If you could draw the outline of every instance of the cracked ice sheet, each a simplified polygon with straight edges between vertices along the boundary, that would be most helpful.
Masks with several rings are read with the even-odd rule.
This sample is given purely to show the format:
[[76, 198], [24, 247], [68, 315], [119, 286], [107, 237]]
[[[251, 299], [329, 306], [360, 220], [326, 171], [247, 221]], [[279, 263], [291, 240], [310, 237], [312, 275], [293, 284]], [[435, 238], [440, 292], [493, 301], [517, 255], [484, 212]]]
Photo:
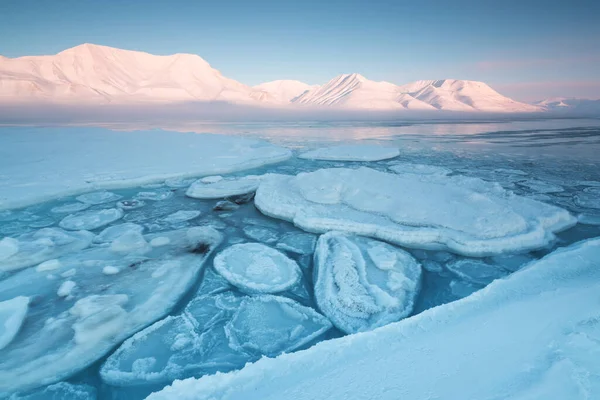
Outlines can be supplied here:
[[[291, 157], [291, 152], [287, 149], [258, 140], [221, 135], [152, 131], [119, 132], [104, 129], [78, 128], [37, 129], [33, 128], [4, 128], [0, 140], [0, 162], [1, 180], [0, 209], [20, 207], [58, 197], [105, 188], [128, 187], [171, 178], [181, 178], [203, 175], [222, 174], [244, 170], [282, 161]], [[143, 143], [143, 151], [139, 151], [139, 143]]]
[[270, 174], [261, 183], [255, 196], [255, 205], [265, 215], [290, 221], [306, 231], [318, 233], [335, 230], [372, 237], [406, 247], [436, 250], [448, 250], [467, 256], [483, 256], [541, 248], [554, 240], [553, 232], [568, 228], [576, 223], [576, 218], [563, 209], [513, 194], [496, 184], [462, 176], [422, 176], [413, 174], [397, 175], [362, 167], [357, 169], [339, 168], [323, 169], [294, 176]]
[[180, 400], [204, 399], [227, 400], [279, 400], [283, 397], [296, 400], [336, 399], [421, 400], [432, 399], [445, 400], [518, 399], [571, 400], [600, 398], [600, 238], [579, 243], [556, 251], [505, 279], [495, 281], [487, 287], [464, 299], [428, 310], [418, 315], [372, 331], [323, 342], [307, 350], [270, 359], [266, 358], [235, 372], [179, 381], [147, 398], [151, 400], [175, 399]]

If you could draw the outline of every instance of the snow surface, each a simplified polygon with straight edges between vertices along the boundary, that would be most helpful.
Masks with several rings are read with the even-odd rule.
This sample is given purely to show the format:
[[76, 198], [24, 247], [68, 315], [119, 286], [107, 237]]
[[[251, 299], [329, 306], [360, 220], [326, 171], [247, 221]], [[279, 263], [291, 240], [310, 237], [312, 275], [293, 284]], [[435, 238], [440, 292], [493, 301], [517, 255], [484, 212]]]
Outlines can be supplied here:
[[499, 185], [474, 178], [432, 175], [424, 177], [412, 174], [390, 174], [362, 167], [357, 169], [340, 168], [319, 170], [294, 176], [270, 175], [262, 181], [256, 194], [255, 205], [265, 215], [286, 220], [309, 232], [321, 233], [336, 230], [368, 236], [407, 247], [449, 251], [468, 256], [482, 256], [540, 248], [554, 241], [554, 232], [570, 227], [576, 223], [576, 218], [566, 210], [517, 195], [502, 189]]
[[214, 260], [214, 268], [233, 285], [248, 293], [277, 293], [288, 289], [297, 284], [301, 277], [301, 271], [297, 263], [275, 249], [259, 243], [244, 243], [230, 246], [218, 254]]
[[27, 314], [29, 302], [29, 297], [19, 296], [12, 299], [0, 302], [0, 350], [6, 347], [14, 338], [17, 334], [23, 323]]
[[[222, 239], [221, 233], [209, 227], [195, 227], [186, 229], [147, 235], [141, 239], [149, 241], [157, 237], [169, 237], [170, 245], [154, 248], [147, 245], [142, 255], [137, 247], [130, 247], [131, 251], [113, 251], [114, 240], [110, 247], [97, 247], [63, 256], [58, 267], [50, 276], [31, 267], [0, 281], [0, 302], [11, 299], [18, 295], [44, 300], [29, 304], [28, 326], [2, 350], [0, 357], [0, 398], [3, 394], [31, 389], [59, 381], [80, 371], [102, 357], [123, 340], [166, 315], [192, 286], [200, 273], [203, 264]], [[62, 281], [53, 276], [68, 276], [78, 287], [65, 299], [57, 297], [67, 292]], [[104, 269], [108, 266], [119, 268], [119, 275], [106, 275]], [[203, 251], [195, 251], [201, 245]], [[121, 240], [126, 234], [115, 240]]]
[[161, 391], [148, 396], [148, 400], [198, 400], [202, 399], [239, 400], [257, 399], [268, 400], [293, 399], [298, 400], [333, 399], [424, 400], [430, 399], [449, 400], [514, 399], [579, 400], [600, 398], [600, 315], [598, 299], [600, 288], [600, 239], [592, 239], [556, 251], [505, 279], [497, 280], [484, 289], [461, 300], [430, 309], [418, 315], [373, 331], [322, 342], [307, 350], [270, 359], [265, 358], [238, 371], [175, 382]]
[[270, 95], [277, 101], [285, 104], [290, 102], [295, 98], [299, 96], [307, 90], [317, 87], [317, 85], [311, 85], [295, 80], [274, 80], [276, 81], [267, 82], [254, 86], [253, 89], [264, 91]]
[[313, 150], [300, 154], [298, 158], [320, 160], [343, 161], [376, 161], [389, 159], [397, 157], [400, 153], [399, 149], [390, 147], [372, 145], [356, 144], [351, 145], [341, 145]]
[[[57, 197], [105, 188], [124, 187], [172, 178], [235, 172], [285, 160], [291, 157], [290, 150], [258, 140], [220, 135], [149, 131], [120, 132], [89, 128], [36, 129], [32, 128], [3, 128], [3, 133], [0, 137], [0, 185], [3, 189], [0, 194], [0, 209], [24, 206]], [[144, 151], [138, 150], [141, 142], [144, 146]]]
[[320, 309], [333, 323], [338, 328], [347, 333], [366, 331], [395, 322], [407, 316], [412, 312], [421, 284], [421, 267], [411, 255], [386, 243], [366, 238], [349, 236], [336, 232], [330, 232], [320, 236], [314, 255], [315, 281], [314, 289], [316, 301]]
[[224, 179], [215, 180], [215, 179], [206, 180], [205, 178], [197, 180], [190, 186], [186, 192], [186, 196], [199, 199], [218, 199], [232, 196], [236, 196], [245, 194], [255, 192], [260, 182], [261, 177], [255, 176], [247, 176], [247, 177]]

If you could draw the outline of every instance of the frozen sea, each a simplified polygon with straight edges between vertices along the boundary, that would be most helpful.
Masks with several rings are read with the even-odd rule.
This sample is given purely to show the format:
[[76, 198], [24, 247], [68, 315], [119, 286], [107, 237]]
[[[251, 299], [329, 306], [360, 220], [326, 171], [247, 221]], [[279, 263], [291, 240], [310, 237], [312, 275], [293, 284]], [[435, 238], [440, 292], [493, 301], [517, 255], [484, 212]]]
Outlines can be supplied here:
[[[343, 338], [368, 338], [419, 317], [442, 314], [452, 304], [475, 303], [477, 294], [493, 296], [494, 284], [518, 284], [562, 248], [574, 249], [573, 268], [584, 258], [600, 271], [600, 252], [578, 256], [578, 242], [600, 238], [600, 119], [462, 121], [332, 122], [113, 124], [100, 127], [0, 127], [0, 270], [0, 398], [142, 399], [179, 379], [195, 378], [242, 369], [257, 375], [231, 375], [232, 393], [227, 392], [228, 380], [199, 379], [198, 398], [267, 398], [263, 387], [272, 387], [271, 398], [287, 388], [285, 378], [280, 389], [267, 380], [254, 397], [245, 379], [261, 383], [262, 357], [272, 358], [284, 353], [311, 354], [305, 350], [326, 342], [351, 346]], [[590, 358], [582, 364], [589, 369], [583, 389], [556, 395], [582, 394], [581, 399], [600, 394], [600, 366]], [[507, 370], [533, 365], [535, 383], [555, 366], [537, 365], [538, 354], [495, 372], [503, 382], [512, 382]], [[591, 351], [600, 352], [600, 317], [597, 297], [590, 301]], [[518, 376], [519, 398], [555, 398], [540, 396]], [[512, 398], [483, 390], [465, 398]], [[184, 398], [173, 389], [163, 398]], [[281, 355], [281, 361], [293, 366], [294, 358]], [[67, 143], [47, 149], [55, 138]], [[192, 399], [194, 386], [182, 387]], [[215, 383], [214, 394], [202, 384]], [[322, 396], [332, 400], [341, 394], [329, 393]], [[424, 399], [429, 377], [423, 376]], [[196, 135], [213, 134], [195, 142]]]

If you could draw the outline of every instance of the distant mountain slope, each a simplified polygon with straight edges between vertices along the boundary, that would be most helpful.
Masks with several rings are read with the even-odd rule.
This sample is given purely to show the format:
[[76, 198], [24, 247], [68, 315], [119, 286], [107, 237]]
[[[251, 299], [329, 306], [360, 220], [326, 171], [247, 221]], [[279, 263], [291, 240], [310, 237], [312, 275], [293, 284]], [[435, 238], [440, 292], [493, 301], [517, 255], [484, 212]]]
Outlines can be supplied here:
[[567, 98], [563, 97], [557, 97], [535, 102], [534, 105], [541, 107], [548, 111], [561, 112], [590, 113], [600, 114], [600, 99]]
[[306, 91], [318, 86], [316, 85], [311, 85], [295, 80], [277, 80], [260, 84], [253, 87], [254, 89], [268, 93], [276, 100], [283, 103], [287, 103], [299, 96]]
[[224, 76], [197, 55], [185, 54], [177, 54], [169, 56], [157, 56], [142, 52], [117, 49], [109, 47], [89, 44], [83, 44], [51, 56], [32, 56], [11, 59], [4, 57], [0, 60], [0, 101], [37, 101], [42, 100], [102, 103], [110, 102], [121, 103], [141, 102], [222, 101], [253, 103], [260, 101], [274, 101], [269, 95]]

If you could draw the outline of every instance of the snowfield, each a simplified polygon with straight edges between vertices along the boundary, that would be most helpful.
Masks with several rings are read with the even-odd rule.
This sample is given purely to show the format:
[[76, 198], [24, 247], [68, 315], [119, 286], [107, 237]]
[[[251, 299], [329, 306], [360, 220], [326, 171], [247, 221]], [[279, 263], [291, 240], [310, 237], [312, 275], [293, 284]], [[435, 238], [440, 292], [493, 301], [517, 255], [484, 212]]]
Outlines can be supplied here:
[[428, 310], [417, 316], [369, 332], [323, 342], [303, 352], [282, 355], [274, 359], [264, 358], [239, 371], [174, 382], [172, 386], [149, 396], [147, 400], [198, 400], [202, 399], [229, 400], [278, 400], [282, 399], [307, 400], [371, 399], [386, 400], [410, 399], [415, 400], [479, 400], [484, 399], [555, 400], [600, 398], [600, 239], [593, 239], [559, 250], [509, 277], [495, 282], [465, 299]]
[[0, 209], [20, 207], [58, 197], [103, 188], [127, 187], [177, 177], [187, 177], [235, 172], [282, 161], [291, 157], [291, 152], [287, 149], [258, 140], [219, 135], [148, 131], [118, 132], [89, 128], [54, 129], [6, 128], [0, 138]]

